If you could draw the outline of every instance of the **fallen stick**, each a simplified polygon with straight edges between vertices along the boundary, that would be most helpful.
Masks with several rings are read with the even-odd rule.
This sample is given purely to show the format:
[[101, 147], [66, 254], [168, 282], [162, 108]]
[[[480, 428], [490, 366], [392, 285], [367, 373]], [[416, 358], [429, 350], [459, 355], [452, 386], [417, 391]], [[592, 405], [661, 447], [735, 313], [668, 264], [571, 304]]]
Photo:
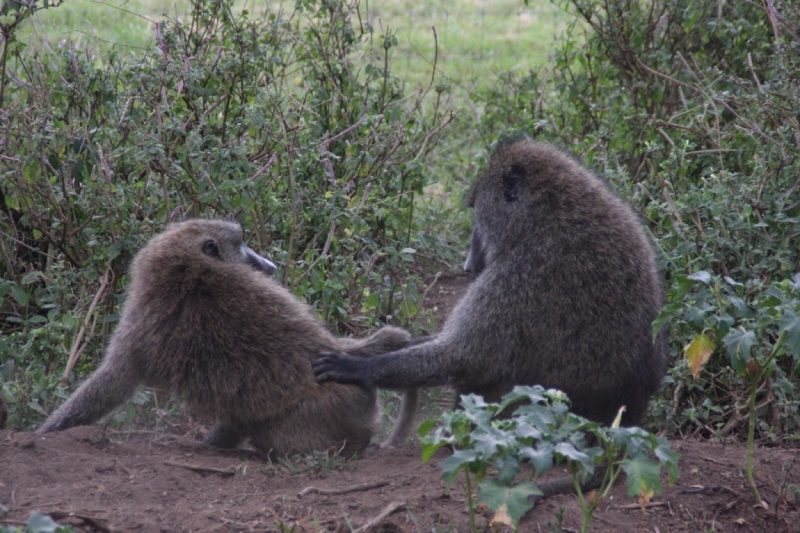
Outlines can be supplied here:
[[[632, 504], [627, 504], [614, 506], [614, 508], [619, 509], [642, 509], [641, 505], [637, 503]], [[646, 508], [667, 506], [669, 503], [662, 501], [657, 501], [655, 502], [650, 502], [645, 506], [643, 510], [648, 509]]]
[[373, 483], [360, 485], [342, 489], [322, 489], [311, 486], [305, 488], [298, 492], [297, 497], [300, 498], [309, 494], [315, 493], [325, 495], [338, 495], [369, 490], [382, 487], [390, 484], [390, 481], [381, 481]]
[[187, 469], [203, 473], [213, 473], [225, 476], [231, 476], [235, 475], [235, 470], [227, 469], [221, 469], [199, 465], [195, 465], [179, 463], [167, 460], [168, 461], [163, 461], [165, 465], [178, 467]]
[[397, 501], [390, 504], [385, 508], [376, 516], [365, 524], [352, 532], [355, 533], [369, 533], [382, 524], [382, 523], [386, 518], [399, 509], [406, 507], [406, 502]]

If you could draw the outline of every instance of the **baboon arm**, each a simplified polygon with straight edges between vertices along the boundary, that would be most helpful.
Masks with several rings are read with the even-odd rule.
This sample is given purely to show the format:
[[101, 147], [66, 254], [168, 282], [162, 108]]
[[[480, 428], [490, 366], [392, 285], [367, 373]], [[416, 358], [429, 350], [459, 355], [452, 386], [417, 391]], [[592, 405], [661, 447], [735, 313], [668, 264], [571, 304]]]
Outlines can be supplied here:
[[53, 413], [37, 431], [39, 434], [66, 429], [75, 426], [92, 424], [121, 405], [132, 396], [140, 380], [136, 378], [136, 374], [124, 364], [116, 364], [112, 361], [104, 361], [100, 368], [60, 407]]
[[332, 381], [345, 384], [353, 384], [368, 387], [375, 387], [391, 389], [407, 389], [419, 387], [446, 385], [454, 382], [453, 368], [449, 368], [441, 353], [443, 344], [433, 341], [411, 346], [397, 351], [368, 358], [357, 358], [344, 353], [323, 352], [313, 364], [315, 377], [318, 382]]

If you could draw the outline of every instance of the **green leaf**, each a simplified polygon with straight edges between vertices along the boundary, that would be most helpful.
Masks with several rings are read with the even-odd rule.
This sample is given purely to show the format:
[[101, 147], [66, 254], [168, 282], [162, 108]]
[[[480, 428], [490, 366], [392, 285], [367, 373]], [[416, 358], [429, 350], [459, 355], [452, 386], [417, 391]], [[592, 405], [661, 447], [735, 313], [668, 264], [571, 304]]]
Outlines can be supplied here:
[[487, 427], [484, 432], [473, 432], [473, 437], [474, 441], [473, 448], [477, 451], [484, 457], [490, 457], [497, 453], [499, 446], [507, 446], [511, 444], [506, 436], [495, 428]]
[[445, 473], [449, 473], [456, 472], [479, 458], [478, 452], [474, 450], [456, 450], [453, 455], [441, 461], [439, 465]]
[[730, 331], [735, 323], [733, 317], [727, 314], [716, 315], [717, 326], [715, 332], [716, 338], [723, 339]]
[[684, 317], [687, 323], [695, 328], [700, 328], [704, 325], [704, 321], [706, 313], [705, 310], [698, 307], [689, 307], [686, 311]]
[[541, 490], [532, 483], [527, 481], [523, 482], [512, 487], [504, 484], [496, 478], [489, 478], [479, 484], [478, 502], [484, 504], [497, 513], [505, 512], [512, 521], [511, 525], [515, 527], [519, 521], [534, 505], [530, 500], [530, 496], [542, 494]]
[[500, 480], [505, 483], [511, 483], [516, 476], [521, 472], [519, 459], [513, 455], [504, 454], [494, 460], [493, 465], [496, 470]]
[[730, 297], [729, 301], [734, 311], [733, 315], [737, 318], [750, 318], [755, 315], [754, 311], [740, 298], [736, 297]]
[[422, 456], [422, 462], [425, 463], [442, 447], [446, 445], [446, 442], [434, 442], [430, 443], [426, 442], [423, 443]]
[[709, 284], [711, 282], [712, 278], [711, 274], [706, 271], [699, 271], [689, 275], [688, 274], [687, 279], [695, 281], [699, 281], [705, 284]]
[[41, 272], [37, 271], [32, 271], [27, 274], [22, 278], [21, 283], [23, 286], [35, 283], [39, 280], [41, 276]]
[[20, 208], [18, 200], [16, 197], [9, 194], [5, 198], [5, 203], [7, 207], [13, 210], [19, 210]]
[[370, 310], [379, 308], [380, 303], [380, 294], [376, 292], [371, 294], [365, 298], [362, 307], [362, 312], [370, 311]]
[[653, 336], [654, 343], [663, 325], [685, 308], [684, 304], [680, 302], [676, 302], [667, 305], [662, 308], [657, 318], [652, 322]]
[[553, 466], [553, 446], [549, 443], [542, 443], [537, 448], [527, 447], [520, 450], [519, 455], [522, 459], [527, 459], [531, 464], [535, 470], [537, 475], [540, 475], [548, 471]]
[[541, 386], [515, 386], [509, 394], [504, 395], [499, 405], [499, 411], [503, 411], [508, 407], [523, 400], [527, 400], [534, 404], [545, 401], [544, 390]]
[[554, 413], [556, 406], [550, 406], [538, 404], [524, 404], [515, 410], [515, 415], [524, 416], [524, 421], [543, 431], [548, 432], [550, 427], [556, 424]]
[[731, 278], [727, 276], [724, 276], [723, 278], [725, 282], [732, 286], [737, 287], [742, 287], [745, 286], [741, 283], [737, 282]]
[[648, 458], [644, 455], [640, 455], [625, 460], [620, 464], [627, 476], [627, 492], [629, 496], [639, 496], [641, 500], [645, 495], [661, 494], [660, 473], [660, 464]]
[[37, 513], [33, 513], [29, 519], [26, 528], [26, 533], [55, 533], [62, 528], [49, 516]]
[[420, 424], [417, 431], [418, 436], [423, 437], [428, 434], [433, 427], [435, 427], [439, 420], [433, 419], [427, 419]]
[[580, 468], [588, 475], [592, 474], [594, 470], [594, 465], [592, 459], [586, 454], [578, 450], [573, 444], [562, 442], [555, 446], [554, 452]]
[[779, 332], [786, 332], [785, 344], [794, 359], [800, 359], [800, 317], [792, 311], [787, 310], [779, 322]]
[[729, 354], [731, 361], [731, 365], [737, 373], [743, 376], [747, 375], [746, 363], [751, 359], [751, 350], [756, 342], [755, 332], [751, 331], [734, 330], [722, 340]]
[[19, 304], [23, 306], [27, 306], [29, 301], [29, 296], [22, 288], [15, 284], [9, 286], [13, 297]]
[[671, 450], [669, 446], [669, 441], [665, 438], [656, 437], [658, 445], [654, 451], [656, 457], [660, 460], [661, 464], [667, 467], [669, 475], [669, 482], [671, 486], [679, 477], [678, 462], [680, 454]]

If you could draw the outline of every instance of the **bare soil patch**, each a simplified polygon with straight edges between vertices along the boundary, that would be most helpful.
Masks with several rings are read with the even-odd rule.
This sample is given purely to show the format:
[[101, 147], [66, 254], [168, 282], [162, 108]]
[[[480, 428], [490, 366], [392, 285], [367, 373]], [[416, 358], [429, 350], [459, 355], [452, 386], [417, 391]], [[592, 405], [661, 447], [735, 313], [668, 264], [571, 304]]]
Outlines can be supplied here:
[[[118, 432], [96, 427], [81, 427], [43, 437], [23, 432], [0, 431], [0, 525], [23, 525], [32, 512], [48, 513], [82, 531], [181, 531], [348, 532], [364, 526], [387, 510], [395, 509], [368, 531], [378, 532], [469, 531], [464, 480], [458, 480], [447, 494], [438, 463], [450, 453], [442, 450], [430, 463], [422, 465], [418, 443], [391, 450], [368, 449], [362, 458], [348, 462], [309, 458], [278, 464], [267, 463], [249, 451], [222, 452], [201, 445], [194, 431], [179, 435], [150, 431]], [[798, 449], [759, 447], [755, 455], [756, 480], [769, 509], [754, 506], [744, 478], [745, 447], [742, 443], [673, 439], [672, 448], [681, 453], [679, 481], [669, 488], [664, 478], [664, 491], [644, 511], [625, 492], [624, 481], [618, 484], [593, 518], [593, 532], [800, 532], [800, 497], [795, 491], [800, 484], [800, 464], [787, 471], [785, 466], [800, 460]], [[581, 517], [576, 497], [563, 494], [540, 503], [521, 521], [520, 532], [547, 532], [561, 506], [565, 506], [564, 531], [579, 531]], [[467, 276], [441, 277], [426, 296], [426, 303], [443, 315], [470, 282]], [[479, 527], [487, 525], [487, 517], [481, 517]]]
[[[361, 527], [393, 503], [397, 508], [374, 532], [469, 531], [464, 483], [458, 481], [447, 494], [437, 462], [449, 454], [444, 451], [428, 464], [422, 464], [417, 443], [393, 450], [369, 450], [362, 459], [328, 465], [320, 460], [281, 465], [267, 463], [245, 451], [230, 453], [213, 450], [189, 438], [145, 433], [130, 435], [106, 431], [99, 427], [79, 427], [41, 438], [28, 433], [0, 432], [0, 502], [10, 510], [1, 522], [18, 526], [26, 522], [31, 512], [53, 513], [84, 531], [260, 531], [343, 532]], [[756, 479], [771, 508], [754, 507], [742, 471], [746, 451], [742, 445], [703, 441], [672, 441], [673, 448], [681, 453], [681, 479], [643, 510], [625, 492], [624, 483], [619, 483], [593, 519], [593, 531], [638, 532], [685, 532], [719, 531], [800, 532], [800, 515], [797, 502], [790, 500], [786, 485], [800, 483], [800, 471], [783, 474], [784, 463], [797, 459], [797, 450], [759, 448], [756, 454]], [[561, 506], [566, 506], [564, 525], [567, 532], [580, 529], [580, 513], [575, 496], [565, 495], [542, 502], [522, 520], [520, 531], [546, 531]], [[373, 488], [343, 494], [299, 493], [305, 489], [340, 490], [364, 486]], [[479, 517], [479, 524], [486, 525], [487, 517]]]

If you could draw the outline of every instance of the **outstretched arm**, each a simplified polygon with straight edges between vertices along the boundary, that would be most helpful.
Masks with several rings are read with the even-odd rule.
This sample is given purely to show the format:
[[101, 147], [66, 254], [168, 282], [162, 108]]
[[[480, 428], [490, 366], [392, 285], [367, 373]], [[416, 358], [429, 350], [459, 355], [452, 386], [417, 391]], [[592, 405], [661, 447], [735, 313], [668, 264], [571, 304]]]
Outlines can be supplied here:
[[53, 413], [36, 432], [40, 434], [67, 429], [74, 426], [92, 424], [118, 407], [131, 397], [140, 381], [133, 370], [124, 361], [104, 360], [99, 369], [61, 406]]
[[325, 352], [313, 364], [316, 380], [320, 382], [331, 381], [346, 384], [393, 389], [406, 389], [416, 387], [444, 385], [454, 382], [458, 373], [458, 361], [449, 356], [447, 343], [437, 336], [428, 341], [417, 344], [413, 343], [400, 350], [367, 358], [354, 357], [344, 353]]

